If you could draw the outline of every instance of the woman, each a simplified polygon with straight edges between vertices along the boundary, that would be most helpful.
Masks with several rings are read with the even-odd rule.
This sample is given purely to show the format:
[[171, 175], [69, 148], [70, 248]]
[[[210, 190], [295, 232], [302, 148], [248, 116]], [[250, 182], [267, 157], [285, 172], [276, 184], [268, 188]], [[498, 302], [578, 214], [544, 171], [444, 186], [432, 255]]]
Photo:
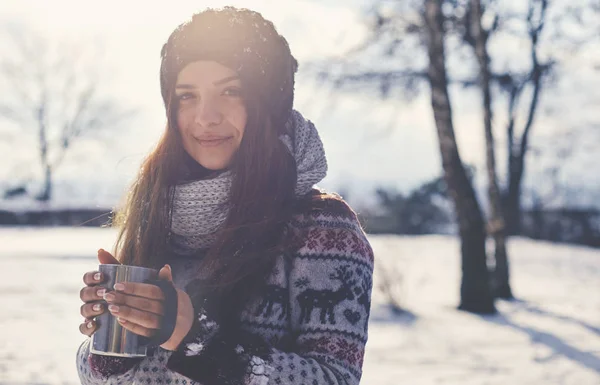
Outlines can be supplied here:
[[[162, 50], [160, 84], [167, 115], [167, 128], [156, 149], [146, 158], [121, 215], [121, 228], [114, 257], [101, 249], [98, 256], [101, 263], [119, 263], [160, 268], [159, 279], [172, 282], [177, 290], [178, 312], [171, 337], [143, 358], [120, 358], [89, 354], [89, 338], [80, 347], [77, 355], [79, 376], [83, 384], [155, 383], [166, 384], [358, 384], [361, 377], [372, 286], [373, 252], [353, 211], [336, 195], [323, 193], [312, 187], [326, 176], [327, 166], [323, 147], [314, 125], [293, 110], [294, 75], [298, 67], [285, 39], [259, 13], [229, 7], [218, 10], [210, 9], [197, 14], [174, 30]], [[105, 293], [95, 291], [104, 278], [88, 271], [84, 276], [81, 313], [86, 319], [79, 330], [90, 337], [97, 328], [93, 318], [108, 310], [121, 319], [124, 327], [147, 338], [155, 336], [164, 316], [164, 296], [158, 285], [125, 283], [126, 288]]]

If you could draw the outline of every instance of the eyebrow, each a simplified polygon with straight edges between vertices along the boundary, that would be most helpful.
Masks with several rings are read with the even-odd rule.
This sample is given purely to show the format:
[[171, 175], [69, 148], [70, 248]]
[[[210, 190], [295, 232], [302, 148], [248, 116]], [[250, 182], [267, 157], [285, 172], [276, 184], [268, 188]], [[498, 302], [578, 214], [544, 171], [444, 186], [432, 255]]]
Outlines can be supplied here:
[[233, 80], [236, 80], [240, 78], [239, 75], [232, 75], [234, 76], [230, 76], [215, 82], [212, 83], [217, 86], [220, 85], [227, 83]]
[[[229, 82], [233, 80], [236, 80], [240, 78], [239, 75], [233, 75], [214, 82], [213, 81], [213, 85], [218, 86]], [[197, 87], [191, 84], [177, 84], [175, 89], [194, 89]]]

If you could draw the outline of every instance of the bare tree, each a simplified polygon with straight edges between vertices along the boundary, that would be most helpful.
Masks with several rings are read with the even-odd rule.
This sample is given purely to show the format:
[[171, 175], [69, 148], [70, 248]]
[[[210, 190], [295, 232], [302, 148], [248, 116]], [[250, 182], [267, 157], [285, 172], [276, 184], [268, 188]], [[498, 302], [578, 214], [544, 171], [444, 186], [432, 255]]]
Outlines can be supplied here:
[[[449, 65], [448, 84], [466, 87], [480, 86], [482, 90], [482, 104], [485, 109], [486, 156], [489, 184], [490, 215], [488, 229], [496, 243], [496, 265], [493, 285], [495, 294], [503, 298], [512, 298], [512, 291], [509, 282], [509, 263], [506, 245], [506, 236], [518, 233], [521, 208], [521, 193], [527, 155], [530, 148], [535, 119], [540, 110], [539, 105], [542, 91], [548, 90], [556, 78], [556, 68], [571, 57], [573, 52], [598, 37], [598, 27], [590, 28], [600, 8], [594, 0], [572, 3], [551, 2], [547, 0], [527, 0], [525, 12], [513, 9], [514, 4], [492, 0], [480, 1], [485, 6], [478, 18], [473, 16], [471, 0], [444, 0], [442, 4], [448, 57], [461, 65]], [[368, 37], [339, 60], [328, 60], [325, 66], [316, 65], [311, 69], [317, 72], [321, 80], [329, 81], [335, 88], [347, 90], [375, 87], [382, 98], [405, 97], [411, 98], [425, 90], [421, 85], [431, 80], [423, 57], [426, 52], [427, 29], [422, 17], [424, 1], [420, 0], [395, 1], [391, 0], [374, 0], [365, 15], [369, 33]], [[508, 123], [506, 127], [507, 161], [506, 176], [498, 174], [492, 125], [494, 113], [500, 107], [494, 101], [506, 97], [508, 108]], [[525, 57], [511, 57], [502, 49], [490, 57], [485, 49], [463, 50], [464, 46], [478, 47], [472, 27], [480, 28], [479, 45], [484, 48], [489, 39], [509, 35], [529, 44], [529, 51]], [[529, 63], [529, 67], [503, 69], [502, 63]], [[479, 65], [479, 80], [468, 68], [474, 58]], [[482, 27], [484, 17], [491, 22], [486, 31]], [[552, 17], [548, 18], [549, 3], [555, 8]], [[540, 54], [542, 43], [553, 48], [544, 50], [544, 55]], [[551, 33], [547, 31], [548, 24], [552, 24]], [[560, 6], [565, 6], [565, 11], [561, 13]], [[381, 59], [373, 62], [373, 56]], [[568, 23], [570, 28], [562, 27]]]
[[492, 287], [495, 297], [512, 300], [513, 296], [509, 281], [509, 268], [507, 252], [505, 224], [500, 190], [497, 177], [494, 133], [492, 127], [492, 99], [490, 61], [487, 46], [489, 32], [485, 30], [482, 25], [483, 10], [480, 0], [470, 0], [469, 9], [471, 23], [468, 28], [471, 43], [478, 61], [480, 72], [479, 78], [482, 95], [485, 137], [486, 141], [486, 160], [488, 179], [489, 214], [488, 223], [488, 231], [494, 239], [495, 247], [495, 268], [492, 280]]
[[[506, 233], [511, 235], [520, 234], [522, 189], [528, 153], [532, 147], [531, 141], [543, 93], [550, 90], [557, 78], [557, 69], [568, 62], [577, 52], [591, 42], [598, 41], [600, 29], [596, 20], [600, 9], [596, 0], [571, 3], [546, 0], [527, 0], [525, 12], [514, 11], [509, 8], [501, 9], [498, 5], [502, 3], [494, 0], [488, 0], [483, 3], [489, 5], [481, 10], [481, 18], [487, 13], [495, 21], [488, 30], [483, 32], [487, 40], [494, 36], [511, 36], [516, 37], [528, 45], [528, 51], [520, 61], [528, 63], [524, 69], [517, 70], [513, 68], [492, 71], [489, 64], [490, 80], [500, 90], [498, 97], [506, 97], [508, 122], [506, 129], [507, 171], [502, 197]], [[457, 29], [462, 29], [464, 41], [475, 47], [475, 40], [468, 25], [473, 26], [476, 20], [468, 8], [464, 20], [457, 19]], [[499, 54], [493, 59], [508, 61]]]
[[[525, 167], [526, 154], [529, 148], [529, 140], [540, 99], [540, 95], [543, 83], [543, 78], [549, 73], [553, 66], [553, 62], [541, 63], [538, 54], [540, 35], [545, 27], [545, 22], [548, 0], [530, 0], [528, 5], [527, 24], [527, 30], [531, 45], [531, 66], [530, 73], [524, 78], [508, 73], [501, 76], [501, 82], [509, 93], [508, 113], [509, 121], [507, 129], [508, 173], [508, 184], [504, 199], [508, 228], [511, 234], [518, 234], [521, 220], [521, 189]], [[525, 123], [520, 138], [516, 137], [515, 130], [518, 103], [525, 89], [529, 84], [532, 88], [531, 97]], [[537, 11], [539, 15], [536, 22], [534, 18]]]
[[[423, 91], [422, 84], [427, 83], [431, 92], [431, 102], [436, 126], [444, 176], [449, 195], [453, 202], [460, 235], [462, 263], [461, 298], [459, 309], [477, 313], [492, 313], [496, 311], [490, 285], [485, 246], [486, 233], [482, 213], [471, 182], [460, 157], [456, 141], [452, 117], [451, 101], [448, 91], [449, 79], [446, 66], [446, 25], [455, 22], [442, 13], [443, 0], [409, 0], [401, 2], [382, 1], [376, 1], [370, 12], [369, 23], [370, 34], [364, 42], [350, 52], [337, 63], [333, 60], [329, 61], [322, 68], [318, 64], [309, 69], [317, 72], [320, 80], [329, 81], [337, 88], [342, 89], [375, 85], [383, 98], [391, 98], [394, 89], [401, 89], [400, 97], [412, 97]], [[374, 63], [364, 63], [362, 59], [378, 55], [386, 59]], [[351, 60], [353, 65], [350, 71], [346, 70], [346, 66]], [[335, 68], [341, 63], [342, 71]]]
[[36, 198], [42, 201], [48, 201], [52, 198], [53, 177], [66, 155], [81, 138], [95, 139], [101, 141], [104, 135], [132, 116], [133, 111], [121, 107], [110, 97], [101, 95], [101, 81], [98, 55], [89, 55], [83, 45], [71, 45], [66, 41], [54, 41], [37, 34], [32, 30], [22, 27], [9, 26], [1, 31], [5, 49], [0, 56], [0, 81], [6, 91], [0, 97], [0, 118], [4, 119], [4, 128], [8, 127], [7, 121], [11, 123], [14, 130], [13, 139], [28, 136], [35, 138], [37, 155], [43, 178], [43, 189]]
[[460, 309], [478, 313], [495, 313], [494, 301], [490, 291], [485, 248], [485, 233], [483, 217], [473, 189], [459, 155], [454, 132], [450, 98], [448, 92], [444, 43], [444, 17], [442, 13], [442, 0], [426, 0], [424, 9], [428, 54], [429, 58], [428, 73], [431, 89], [431, 100], [438, 136], [443, 168], [448, 190], [454, 202], [460, 232], [462, 252], [462, 276]]

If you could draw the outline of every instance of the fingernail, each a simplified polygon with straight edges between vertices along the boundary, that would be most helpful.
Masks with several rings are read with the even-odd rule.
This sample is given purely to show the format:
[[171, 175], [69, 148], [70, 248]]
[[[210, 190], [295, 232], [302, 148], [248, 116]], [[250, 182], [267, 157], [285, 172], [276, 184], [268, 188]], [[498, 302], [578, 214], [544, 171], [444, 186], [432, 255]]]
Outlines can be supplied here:
[[103, 297], [106, 291], [106, 289], [105, 288], [101, 288], [103, 289], [99, 289], [97, 292], [97, 294], [99, 297]]
[[99, 281], [101, 278], [101, 273], [99, 272], [95, 274], [94, 275], [94, 280]]
[[117, 317], [118, 322], [122, 323], [126, 323], [127, 321], [124, 319], [118, 317], [118, 319]]
[[103, 297], [104, 299], [105, 300], [109, 302], [113, 301], [115, 299], [115, 295], [111, 293], [105, 293]]
[[88, 329], [92, 328], [93, 324], [91, 320], [90, 322], [88, 322], [86, 326], [87, 326]]
[[99, 311], [101, 310], [101, 306], [100, 304], [96, 304], [93, 306], [93, 310], [95, 311]]
[[114, 283], [114, 289], [117, 290], [121, 291], [125, 289], [125, 288], [124, 284], [120, 283], [116, 283], [115, 285]]
[[119, 307], [115, 305], [109, 305], [109, 307], [108, 307], [110, 311], [114, 313], [118, 313], [119, 309]]

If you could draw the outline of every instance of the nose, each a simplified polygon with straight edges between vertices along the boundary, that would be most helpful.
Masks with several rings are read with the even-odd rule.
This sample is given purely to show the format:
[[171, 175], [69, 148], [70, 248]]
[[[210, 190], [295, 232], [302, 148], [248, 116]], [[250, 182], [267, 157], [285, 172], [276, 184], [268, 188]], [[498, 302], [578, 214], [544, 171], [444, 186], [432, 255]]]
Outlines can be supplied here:
[[195, 123], [203, 127], [208, 127], [218, 125], [222, 122], [223, 116], [220, 110], [218, 103], [208, 98], [204, 98], [196, 105], [195, 116]]

